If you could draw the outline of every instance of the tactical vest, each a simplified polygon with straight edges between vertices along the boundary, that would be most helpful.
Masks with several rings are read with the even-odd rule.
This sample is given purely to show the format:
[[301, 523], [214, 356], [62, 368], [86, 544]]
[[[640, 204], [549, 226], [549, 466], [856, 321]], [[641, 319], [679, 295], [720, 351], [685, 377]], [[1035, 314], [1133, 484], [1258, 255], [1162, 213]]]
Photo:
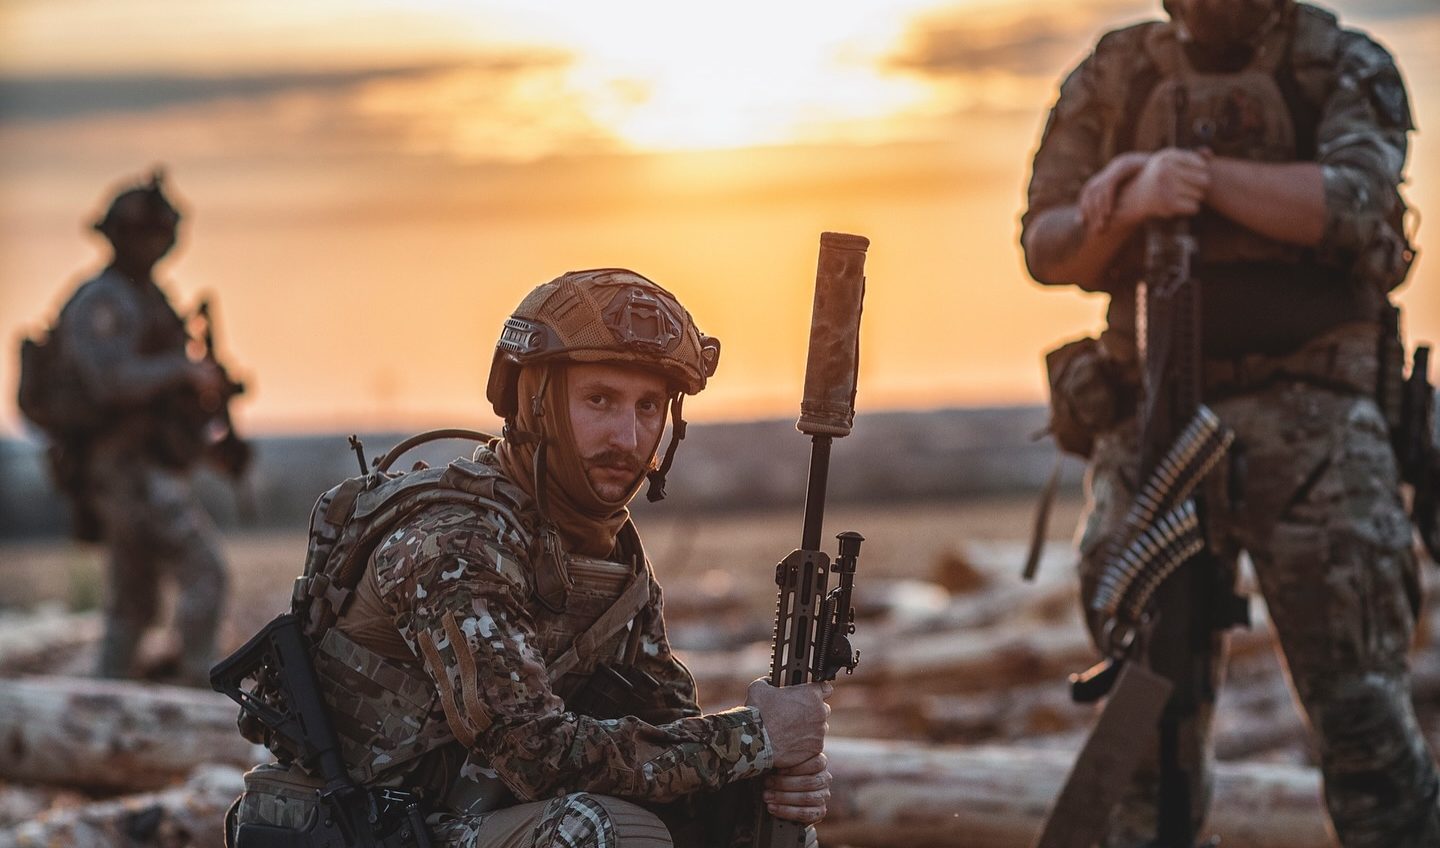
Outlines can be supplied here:
[[[446, 466], [390, 475], [381, 470], [345, 481], [322, 495], [313, 509], [305, 572], [295, 583], [291, 610], [303, 617], [312, 647], [317, 675], [340, 742], [342, 756], [353, 779], [367, 785], [403, 785], [420, 758], [454, 742], [467, 767], [444, 788], [444, 808], [473, 815], [511, 803], [510, 793], [474, 751], [460, 751], [435, 685], [418, 660], [399, 663], [361, 644], [335, 625], [351, 605], [376, 547], [422, 508], [447, 502], [474, 509], [476, 529], [484, 529], [518, 550], [534, 550], [535, 534], [532, 501], [493, 463], [458, 458]], [[620, 549], [634, 556], [629, 564], [565, 554], [558, 578], [566, 588], [563, 612], [549, 616], [536, 638], [556, 694], [566, 697], [599, 662], [618, 658], [625, 640], [620, 633], [649, 602], [649, 568], [633, 526], [627, 523], [621, 532]], [[269, 745], [284, 762], [291, 757], [274, 739], [256, 739]]]
[[[1144, 48], [1158, 75], [1134, 123], [1131, 150], [1152, 151], [1169, 146], [1210, 148], [1216, 155], [1260, 162], [1287, 162], [1299, 159], [1295, 124], [1290, 107], [1276, 79], [1292, 39], [1289, 27], [1275, 27], [1254, 53], [1249, 65], [1230, 73], [1208, 73], [1195, 70], [1173, 26], [1153, 27], [1146, 35]], [[1195, 217], [1192, 226], [1198, 249], [1197, 260], [1206, 263], [1261, 262], [1296, 263], [1304, 256], [1304, 249], [1266, 238], [1207, 209]]]

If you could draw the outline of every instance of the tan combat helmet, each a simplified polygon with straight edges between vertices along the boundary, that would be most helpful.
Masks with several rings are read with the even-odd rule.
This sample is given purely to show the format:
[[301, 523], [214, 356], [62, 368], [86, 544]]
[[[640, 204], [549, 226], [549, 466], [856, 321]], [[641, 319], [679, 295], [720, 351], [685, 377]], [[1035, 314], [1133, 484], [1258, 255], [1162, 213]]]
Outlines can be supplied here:
[[126, 227], [157, 227], [175, 229], [182, 215], [165, 194], [163, 189], [164, 171], [157, 167], [150, 176], [148, 182], [128, 187], [116, 194], [103, 216], [92, 225], [93, 229], [104, 235], [113, 242]]
[[518, 408], [518, 377], [523, 366], [558, 361], [631, 363], [657, 369], [669, 379], [673, 433], [661, 467], [649, 475], [651, 485], [647, 497], [653, 501], [664, 497], [664, 480], [686, 427], [681, 415], [683, 394], [698, 394], [716, 370], [721, 343], [699, 331], [689, 313], [670, 292], [646, 277], [624, 268], [603, 268], [569, 272], [534, 289], [505, 322], [494, 353], [486, 395], [497, 415], [506, 420], [507, 432], [515, 436], [513, 424]]

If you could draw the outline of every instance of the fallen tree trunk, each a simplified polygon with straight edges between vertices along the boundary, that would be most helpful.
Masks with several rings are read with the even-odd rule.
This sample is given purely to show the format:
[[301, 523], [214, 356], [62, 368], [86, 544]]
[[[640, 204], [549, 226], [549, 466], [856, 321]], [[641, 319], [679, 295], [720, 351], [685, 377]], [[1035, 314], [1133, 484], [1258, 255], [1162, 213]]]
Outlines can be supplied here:
[[[831, 738], [825, 746], [835, 778], [829, 816], [820, 826], [821, 842], [871, 848], [903, 845], [918, 848], [1030, 848], [1074, 758], [1074, 752], [993, 747], [953, 748], [905, 742]], [[1314, 770], [1280, 764], [1218, 764], [1215, 799], [1206, 832], [1221, 835], [1223, 843], [1256, 848], [1321, 848], [1332, 846], [1320, 802], [1318, 774]]]
[[[1059, 623], [1016, 622], [982, 628], [948, 630], [927, 635], [907, 634], [886, 638], [883, 632], [861, 630], [852, 641], [862, 655], [853, 677], [847, 676], [843, 683], [881, 687], [906, 692], [908, 698], [920, 693], [971, 693], [1052, 680], [1058, 681], [1093, 664], [1100, 658], [1078, 616]], [[758, 643], [736, 652], [694, 652], [683, 657], [696, 679], [702, 698], [713, 699], [711, 693], [739, 693], [756, 677], [769, 673], [770, 646]], [[1233, 631], [1230, 641], [1230, 656], [1239, 658], [1273, 646], [1273, 634], [1262, 620], [1253, 629]]]
[[59, 657], [99, 641], [101, 630], [99, 613], [68, 613], [57, 605], [43, 605], [32, 613], [0, 615], [0, 675], [13, 675], [55, 667]]
[[236, 730], [237, 706], [220, 694], [184, 688], [92, 679], [48, 677], [9, 680], [0, 686], [0, 736], [5, 748], [0, 760], [0, 779], [113, 791], [160, 789], [182, 778], [200, 763], [219, 763], [245, 767], [269, 758], [264, 748], [245, 741]]
[[182, 787], [156, 793], [132, 796], [57, 810], [10, 828], [0, 828], [0, 846], [21, 848], [206, 848], [223, 845], [223, 823], [225, 811], [243, 789], [240, 770], [224, 766], [202, 768]]

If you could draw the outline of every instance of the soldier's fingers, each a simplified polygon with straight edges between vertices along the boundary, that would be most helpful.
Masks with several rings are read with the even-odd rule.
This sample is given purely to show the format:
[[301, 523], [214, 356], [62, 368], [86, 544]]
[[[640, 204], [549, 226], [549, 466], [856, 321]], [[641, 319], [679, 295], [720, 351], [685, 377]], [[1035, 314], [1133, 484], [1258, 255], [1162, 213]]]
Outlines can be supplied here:
[[826, 807], [822, 805], [818, 807], [810, 806], [797, 806], [778, 804], [767, 804], [767, 808], [773, 817], [809, 824], [816, 823], [823, 819], [826, 813]]
[[827, 761], [824, 753], [818, 753], [795, 765], [773, 770], [772, 774], [785, 775], [805, 775], [816, 774], [824, 771]]
[[767, 790], [778, 792], [805, 792], [823, 790], [827, 790], [833, 780], [829, 772], [819, 772], [814, 774], [804, 775], [789, 775], [777, 773], [772, 773], [766, 776], [764, 784]]
[[800, 791], [765, 791], [763, 797], [768, 805], [802, 807], [824, 807], [832, 795], [828, 787], [814, 790]]

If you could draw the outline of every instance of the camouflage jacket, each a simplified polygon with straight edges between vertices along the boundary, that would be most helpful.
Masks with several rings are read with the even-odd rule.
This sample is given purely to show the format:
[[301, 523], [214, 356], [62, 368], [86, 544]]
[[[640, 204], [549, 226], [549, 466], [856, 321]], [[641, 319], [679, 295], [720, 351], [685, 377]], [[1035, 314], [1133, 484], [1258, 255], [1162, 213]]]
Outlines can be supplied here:
[[183, 323], [162, 291], [154, 283], [133, 284], [112, 267], [81, 286], [62, 310], [60, 322], [63, 348], [90, 396], [98, 405], [125, 408], [138, 407], [168, 391], [184, 385], [188, 366], [185, 347], [188, 340]]
[[81, 286], [64, 307], [57, 325], [68, 374], [79, 382], [89, 406], [105, 412], [106, 430], [128, 445], [130, 437], [142, 437], [151, 406], [166, 395], [186, 387], [189, 364], [185, 350], [188, 339], [184, 326], [163, 292], [153, 283], [135, 284], [111, 267]]
[[[351, 607], [335, 627], [431, 690], [430, 713], [439, 714], [454, 741], [434, 752], [452, 764], [436, 768], [434, 755], [383, 781], [419, 788], [446, 783], [453, 798], [456, 778], [497, 779], [520, 802], [585, 791], [661, 802], [755, 776], [769, 768], [774, 756], [757, 710], [745, 707], [701, 715], [692, 676], [670, 649], [664, 628], [662, 592], [639, 551], [636, 564], [626, 565], [571, 558], [567, 562], [570, 585], [565, 611], [548, 610], [534, 595], [530, 559], [536, 514], [527, 501], [515, 513], [442, 503], [420, 509], [377, 546]], [[575, 644], [575, 637], [608, 608], [632, 577], [645, 583], [648, 600], [630, 626], [640, 628], [634, 665], [659, 683], [627, 717], [597, 719], [566, 704], [582, 688], [598, 662], [619, 657], [631, 634], [623, 628], [553, 683], [548, 669]], [[354, 696], [332, 690], [326, 694], [339, 713], [363, 709]], [[476, 462], [495, 468], [494, 456], [482, 447]], [[492, 789], [482, 810], [515, 802], [494, 800]], [[361, 717], [360, 724], [379, 725], [384, 716]], [[337, 717], [343, 735], [353, 717]]]
[[[1369, 252], [1390, 237], [1412, 122], [1403, 82], [1389, 53], [1365, 34], [1340, 27], [1333, 15], [1308, 4], [1295, 3], [1276, 34], [1285, 57], [1275, 75], [1294, 120], [1295, 160], [1320, 164], [1327, 207], [1321, 248], [1303, 253], [1294, 262], [1205, 268], [1203, 242], [1196, 273], [1206, 282], [1206, 351], [1222, 355], [1288, 351], [1341, 321], [1372, 320], [1382, 294], [1353, 283]], [[1114, 157], [1134, 148], [1134, 122], [1148, 91], [1158, 82], [1153, 46], [1173, 37], [1172, 23], [1153, 20], [1108, 33], [1064, 81], [1035, 155], [1022, 227], [1028, 229], [1041, 212], [1076, 203], [1084, 185]], [[1143, 252], [1139, 235], [1121, 252], [1097, 287], [1112, 295], [1110, 326], [1133, 333], [1133, 286]], [[1222, 331], [1228, 336], [1214, 340], [1209, 334]]]

